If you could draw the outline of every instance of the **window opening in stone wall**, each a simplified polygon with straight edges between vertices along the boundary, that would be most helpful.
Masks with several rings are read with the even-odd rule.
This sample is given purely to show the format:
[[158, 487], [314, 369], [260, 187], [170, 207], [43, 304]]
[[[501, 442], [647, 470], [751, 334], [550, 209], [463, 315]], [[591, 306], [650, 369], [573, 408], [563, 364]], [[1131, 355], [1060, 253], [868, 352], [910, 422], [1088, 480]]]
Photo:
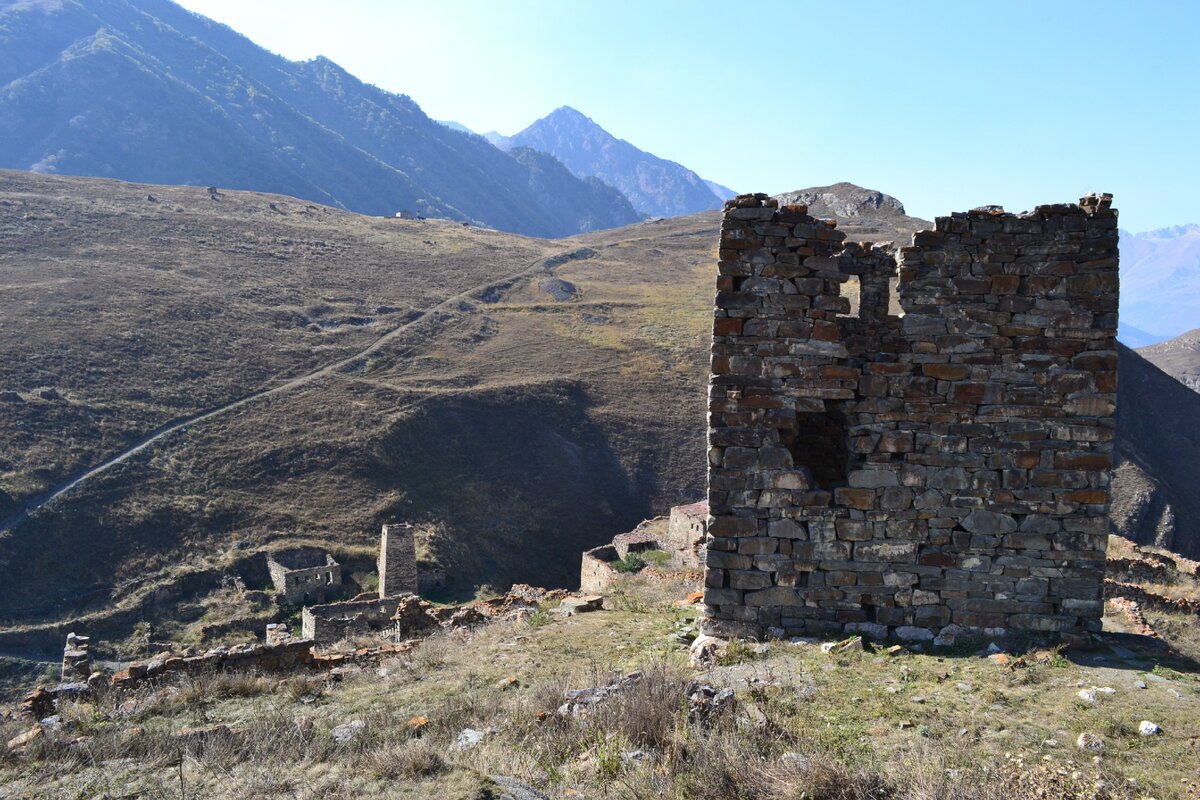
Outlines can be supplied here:
[[904, 316], [905, 312], [900, 302], [899, 289], [899, 276], [894, 274], [889, 278], [888, 285], [889, 294], [888, 299], [887, 315], [899, 318]]
[[852, 276], [840, 284], [840, 296], [849, 302], [849, 309], [845, 311], [839, 311], [837, 316], [845, 316], [856, 317], [860, 316], [861, 302], [861, 282], [858, 276]]
[[819, 488], [828, 489], [846, 484], [849, 469], [848, 422], [840, 401], [824, 400], [825, 412], [797, 412], [795, 428], [781, 430], [781, 441], [791, 454], [794, 468], [808, 473]]

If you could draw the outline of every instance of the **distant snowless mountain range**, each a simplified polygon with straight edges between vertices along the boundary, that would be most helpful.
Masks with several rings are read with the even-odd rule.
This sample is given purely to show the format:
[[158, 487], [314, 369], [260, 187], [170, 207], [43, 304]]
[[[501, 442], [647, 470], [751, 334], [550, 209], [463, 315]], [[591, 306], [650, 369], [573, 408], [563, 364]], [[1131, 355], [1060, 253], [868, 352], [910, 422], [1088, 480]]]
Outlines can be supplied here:
[[1149, 345], [1200, 327], [1200, 225], [1192, 224], [1142, 233], [1121, 232], [1121, 326], [1122, 340], [1134, 347]]
[[[236, 32], [166, 0], [31, 0], [0, 4], [0, 167], [64, 174], [101, 176], [151, 183], [221, 186], [286, 194], [366, 214], [390, 216], [404, 209], [533, 236], [557, 237], [629, 224], [648, 217], [670, 217], [717, 209], [735, 190], [705, 179], [681, 164], [656, 156], [614, 136], [579, 111], [563, 106], [514, 135], [476, 134], [458, 123], [432, 121], [412, 99], [365, 84], [326, 58], [294, 63], [264, 50]], [[1200, 225], [1191, 225], [1143, 233], [1122, 232], [1122, 340], [1132, 346], [1147, 346], [1200, 327]]]

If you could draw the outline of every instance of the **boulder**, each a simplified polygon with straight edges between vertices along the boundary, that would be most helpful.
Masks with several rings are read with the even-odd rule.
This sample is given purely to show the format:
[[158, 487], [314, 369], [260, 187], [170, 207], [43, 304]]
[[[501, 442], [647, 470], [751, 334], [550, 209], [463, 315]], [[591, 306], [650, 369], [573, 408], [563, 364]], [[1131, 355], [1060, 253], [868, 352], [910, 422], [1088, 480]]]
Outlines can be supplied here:
[[361, 720], [352, 720], [350, 722], [337, 726], [330, 731], [330, 736], [337, 744], [345, 744], [351, 742], [361, 734], [366, 728], [366, 723]]
[[11, 751], [15, 752], [23, 750], [37, 740], [45, 735], [45, 728], [40, 725], [36, 725], [24, 733], [10, 739], [7, 743], [7, 748]]
[[462, 752], [472, 749], [481, 743], [486, 734], [485, 732], [470, 728], [466, 728], [457, 735], [450, 747], [451, 752]]
[[603, 597], [598, 595], [586, 595], [588, 596], [566, 597], [554, 611], [558, 615], [566, 617], [578, 614], [602, 610], [603, 606]]

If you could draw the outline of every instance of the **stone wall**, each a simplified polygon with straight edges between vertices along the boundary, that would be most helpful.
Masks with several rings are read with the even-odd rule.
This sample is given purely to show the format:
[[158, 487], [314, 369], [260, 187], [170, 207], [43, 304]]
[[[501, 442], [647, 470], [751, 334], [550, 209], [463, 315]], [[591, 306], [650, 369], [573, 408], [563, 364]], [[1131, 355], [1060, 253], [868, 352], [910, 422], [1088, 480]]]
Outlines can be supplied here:
[[383, 526], [378, 560], [379, 594], [381, 598], [407, 593], [416, 593], [419, 587], [413, 525], [407, 524], [391, 524]]
[[343, 639], [389, 632], [395, 627], [392, 620], [398, 605], [398, 597], [389, 597], [347, 601], [303, 608], [302, 614], [302, 638], [313, 641], [318, 647], [326, 647]]
[[[709, 518], [705, 599], [710, 633], [757, 636], [852, 632], [921, 640], [966, 629], [1095, 630], [1100, 626], [1115, 405], [1118, 278], [1117, 217], [1108, 194], [1015, 216], [993, 206], [937, 219], [934, 230], [920, 232], [897, 255], [878, 247], [845, 243], [834, 223], [813, 219], [802, 205], [779, 208], [763, 194], [728, 201], [721, 232], [709, 402]], [[900, 316], [888, 316], [889, 288], [898, 266]], [[859, 316], [849, 315], [851, 278], [859, 285]]]
[[673, 507], [670, 513], [667, 535], [661, 543], [661, 547], [672, 555], [672, 566], [676, 568], [693, 569], [700, 567], [703, 563], [708, 507], [707, 500], [695, 503]]
[[342, 568], [332, 556], [314, 548], [303, 548], [270, 554], [267, 558], [267, 566], [277, 597], [287, 603], [296, 603], [312, 601], [323, 602], [327, 593], [340, 589], [342, 581]]
[[582, 557], [580, 581], [580, 592], [590, 594], [605, 594], [618, 579], [622, 576], [612, 568], [611, 564], [621, 558], [613, 544], [599, 546], [583, 553]]
[[661, 563], [656, 559], [651, 560], [657, 569], [675, 573], [697, 570], [703, 564], [705, 533], [708, 509], [706, 500], [688, 505], [672, 507], [669, 517], [656, 517], [642, 522], [634, 530], [615, 535], [610, 543], [583, 552], [580, 576], [580, 591], [592, 594], [605, 594], [624, 574], [614, 569], [613, 564], [633, 554], [645, 554], [652, 551], [661, 551], [670, 555], [670, 562]]

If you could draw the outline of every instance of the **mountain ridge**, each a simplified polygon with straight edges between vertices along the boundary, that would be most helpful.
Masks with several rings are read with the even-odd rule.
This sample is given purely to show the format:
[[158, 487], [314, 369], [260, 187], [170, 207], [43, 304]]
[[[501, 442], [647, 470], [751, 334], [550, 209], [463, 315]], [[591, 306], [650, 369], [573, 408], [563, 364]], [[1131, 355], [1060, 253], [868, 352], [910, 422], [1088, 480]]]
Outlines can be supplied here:
[[295, 63], [271, 54], [231, 29], [163, 0], [65, 0], [58, 4], [8, 5], [0, 14], [0, 166], [64, 174], [88, 174], [150, 183], [208, 185], [285, 194], [373, 215], [388, 216], [404, 208], [528, 235], [563, 236], [589, 230], [589, 226], [629, 224], [639, 218], [626, 199], [560, 173], [553, 182], [475, 136], [453, 131], [428, 118], [411, 98], [367, 85], [325, 57]]
[[1200, 328], [1200, 225], [1191, 224], [1139, 233], [1120, 230], [1121, 263], [1122, 321], [1163, 340]]
[[1187, 332], [1171, 339], [1136, 349], [1138, 354], [1175, 379], [1192, 389], [1200, 392], [1200, 328]]
[[614, 136], [589, 117], [565, 104], [511, 136], [489, 136], [490, 140], [501, 150], [523, 145], [552, 155], [561, 161], [577, 176], [598, 178], [616, 187], [626, 196], [637, 211], [648, 216], [669, 217], [719, 209], [723, 201], [698, 174], [680, 164], [644, 151], [627, 141]]

